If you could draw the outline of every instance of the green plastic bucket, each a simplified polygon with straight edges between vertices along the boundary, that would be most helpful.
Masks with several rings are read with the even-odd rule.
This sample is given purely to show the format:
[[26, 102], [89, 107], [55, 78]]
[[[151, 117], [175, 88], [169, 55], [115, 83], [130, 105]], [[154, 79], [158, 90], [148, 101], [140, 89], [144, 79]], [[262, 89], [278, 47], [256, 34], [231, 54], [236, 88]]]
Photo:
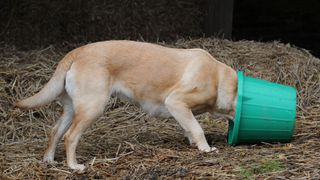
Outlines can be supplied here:
[[264, 142], [288, 142], [292, 139], [296, 114], [296, 92], [295, 88], [262, 80], [244, 76], [242, 71], [238, 71], [238, 96], [235, 116], [233, 121], [229, 121], [228, 136], [228, 141], [229, 145], [246, 144]]

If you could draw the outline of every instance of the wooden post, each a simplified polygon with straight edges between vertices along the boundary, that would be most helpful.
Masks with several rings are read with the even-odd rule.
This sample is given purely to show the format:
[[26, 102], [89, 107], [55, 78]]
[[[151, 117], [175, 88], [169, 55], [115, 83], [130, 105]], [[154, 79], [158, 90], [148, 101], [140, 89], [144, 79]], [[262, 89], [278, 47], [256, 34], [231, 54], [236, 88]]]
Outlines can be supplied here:
[[205, 30], [206, 37], [207, 36], [215, 36], [217, 37], [230, 39], [232, 36], [232, 32], [233, 12], [233, 8], [234, 0], [208, 0], [208, 15], [206, 19]]

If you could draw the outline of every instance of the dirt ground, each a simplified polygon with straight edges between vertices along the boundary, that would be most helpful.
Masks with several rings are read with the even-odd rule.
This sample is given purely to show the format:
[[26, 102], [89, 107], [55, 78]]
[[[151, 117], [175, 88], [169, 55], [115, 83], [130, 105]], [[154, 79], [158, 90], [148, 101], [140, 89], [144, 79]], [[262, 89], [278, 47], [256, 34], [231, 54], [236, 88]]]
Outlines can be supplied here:
[[104, 179], [108, 178], [139, 179], [259, 179], [320, 179], [320, 61], [305, 50], [290, 45], [277, 42], [263, 43], [248, 41], [240, 41], [236, 42], [208, 38], [206, 39], [182, 39], [170, 44], [159, 43], [166, 46], [183, 48], [198, 47], [208, 50], [214, 57], [236, 69], [243, 70], [246, 75], [296, 87], [298, 92], [297, 115], [294, 137], [292, 142], [271, 144], [267, 143], [233, 146], [227, 145], [227, 121], [220, 117], [204, 114], [197, 117], [205, 132], [208, 142], [219, 149], [220, 153], [201, 153], [196, 149], [189, 146], [180, 128], [173, 119], [161, 119], [148, 116], [138, 108], [116, 99], [111, 100], [102, 117], [98, 119], [91, 128], [86, 131], [77, 148], [78, 162], [86, 164], [87, 168], [83, 173], [74, 172], [67, 168], [64, 149], [62, 140], [57, 149], [56, 156], [57, 164], [49, 165], [41, 162], [42, 156], [45, 149], [50, 131], [61, 111], [60, 105], [55, 103], [39, 109], [25, 111], [13, 108], [12, 104], [18, 99], [32, 95], [36, 92], [48, 81], [54, 70], [57, 63], [67, 50], [52, 46], [42, 49], [27, 51], [20, 51], [11, 46], [0, 46], [0, 175], [0, 179]]

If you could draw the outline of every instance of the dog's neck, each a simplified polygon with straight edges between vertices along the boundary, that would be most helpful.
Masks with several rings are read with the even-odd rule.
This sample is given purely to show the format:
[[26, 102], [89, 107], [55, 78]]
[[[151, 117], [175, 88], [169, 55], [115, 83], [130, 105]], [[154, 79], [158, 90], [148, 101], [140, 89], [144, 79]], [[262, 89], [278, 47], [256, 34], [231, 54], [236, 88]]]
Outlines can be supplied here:
[[237, 89], [234, 89], [236, 83], [237, 85], [237, 79], [236, 72], [232, 69], [228, 67], [224, 68], [221, 68], [221, 71], [228, 72], [232, 71], [232, 73], [218, 73], [221, 74], [228, 74], [225, 76], [219, 76], [219, 80], [217, 92], [217, 97], [215, 109], [219, 112], [225, 114], [232, 116], [234, 116], [234, 112], [236, 107], [237, 99]]

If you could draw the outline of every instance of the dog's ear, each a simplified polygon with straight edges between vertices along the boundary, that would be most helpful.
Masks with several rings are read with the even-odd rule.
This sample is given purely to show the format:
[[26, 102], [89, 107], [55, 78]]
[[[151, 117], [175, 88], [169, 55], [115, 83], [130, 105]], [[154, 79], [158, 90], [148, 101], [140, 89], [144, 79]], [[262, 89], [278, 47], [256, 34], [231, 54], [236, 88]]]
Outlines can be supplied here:
[[238, 98], [238, 93], [236, 92], [234, 96], [234, 99], [232, 107], [233, 107], [233, 111], [235, 112], [236, 110]]
[[235, 110], [231, 110], [228, 114], [227, 116], [228, 120], [232, 120], [232, 122], [235, 116]]

